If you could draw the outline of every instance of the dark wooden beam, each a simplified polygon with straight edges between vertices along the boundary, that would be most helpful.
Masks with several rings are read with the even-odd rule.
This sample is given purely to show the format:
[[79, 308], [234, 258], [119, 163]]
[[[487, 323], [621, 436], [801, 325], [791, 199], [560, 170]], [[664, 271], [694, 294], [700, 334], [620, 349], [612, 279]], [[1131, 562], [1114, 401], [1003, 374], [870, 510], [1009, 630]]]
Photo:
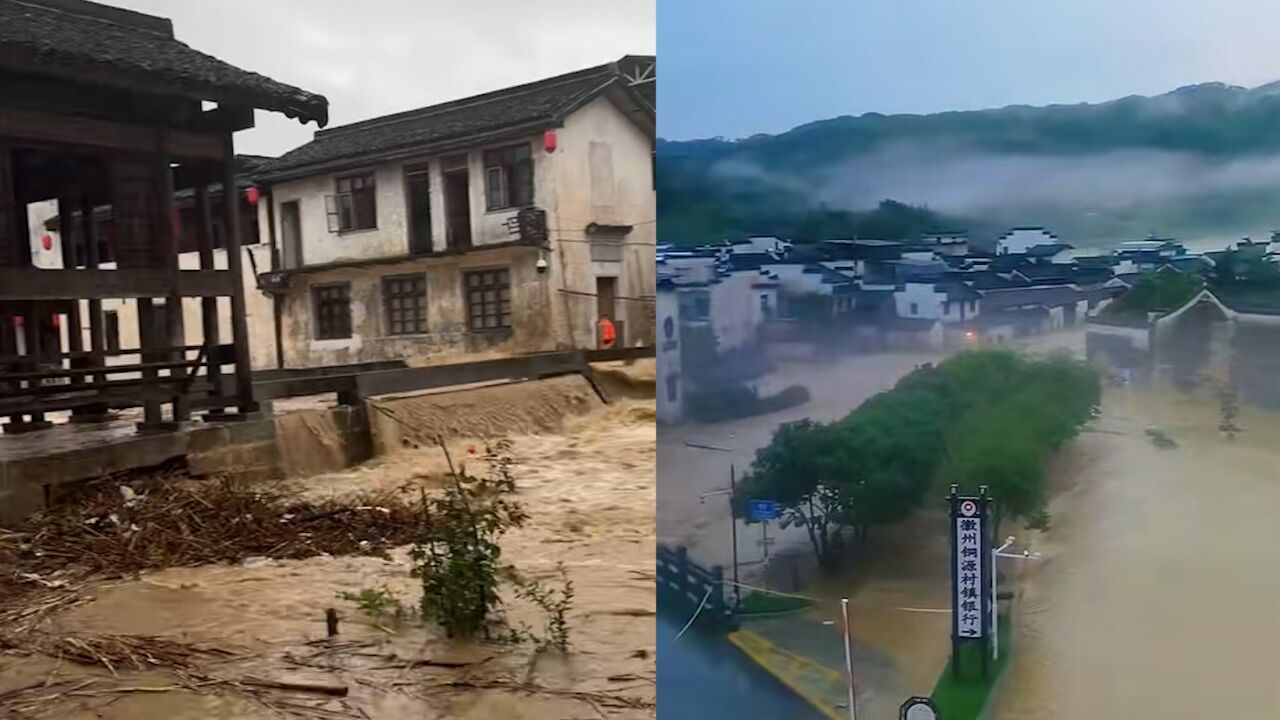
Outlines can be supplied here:
[[175, 276], [168, 272], [144, 269], [98, 270], [87, 269], [57, 270], [0, 267], [0, 300], [57, 300], [143, 298], [164, 298], [173, 294], [175, 286], [179, 297], [215, 297], [232, 296], [239, 284], [237, 278], [228, 270], [182, 270]]
[[203, 112], [194, 119], [191, 124], [192, 129], [200, 131], [225, 133], [232, 132], [253, 128], [255, 124], [254, 112], [253, 108], [241, 105], [229, 105], [223, 104], [216, 108]]
[[159, 130], [152, 127], [102, 120], [22, 110], [0, 108], [0, 135], [22, 140], [135, 152], [158, 153], [180, 158], [220, 159], [226, 150], [218, 135]]
[[[202, 185], [196, 189], [195, 204], [196, 231], [200, 266], [203, 270], [215, 268], [211, 205], [207, 185]], [[212, 346], [220, 344], [220, 334], [217, 298], [207, 297], [202, 299], [201, 313], [204, 344]], [[208, 360], [207, 375], [216, 392], [221, 392], [221, 366], [212, 355]]]
[[235, 378], [240, 412], [244, 414], [258, 411], [259, 407], [254, 397], [254, 392], [247, 320], [247, 309], [243, 279], [243, 268], [241, 226], [239, 203], [234, 200], [234, 189], [236, 185], [236, 165], [232, 137], [229, 132], [224, 139], [223, 181], [224, 199], [222, 206], [224, 217], [222, 224], [228, 261], [228, 270], [235, 278], [231, 300], [231, 310], [232, 342], [235, 347]]

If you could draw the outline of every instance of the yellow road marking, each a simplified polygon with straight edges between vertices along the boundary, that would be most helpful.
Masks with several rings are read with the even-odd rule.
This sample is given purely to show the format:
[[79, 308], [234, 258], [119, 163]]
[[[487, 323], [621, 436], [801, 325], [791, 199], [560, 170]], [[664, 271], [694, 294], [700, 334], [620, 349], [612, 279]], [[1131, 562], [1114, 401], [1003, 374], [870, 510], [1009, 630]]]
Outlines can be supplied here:
[[[845, 720], [831, 703], [831, 698], [822, 697], [811, 685], [831, 684], [843, 693], [845, 679], [841, 674], [813, 660], [779, 648], [755, 633], [745, 630], [738, 630], [729, 634], [728, 639], [763, 669], [768, 672], [824, 715], [832, 720]], [[805, 682], [806, 678], [817, 682]]]

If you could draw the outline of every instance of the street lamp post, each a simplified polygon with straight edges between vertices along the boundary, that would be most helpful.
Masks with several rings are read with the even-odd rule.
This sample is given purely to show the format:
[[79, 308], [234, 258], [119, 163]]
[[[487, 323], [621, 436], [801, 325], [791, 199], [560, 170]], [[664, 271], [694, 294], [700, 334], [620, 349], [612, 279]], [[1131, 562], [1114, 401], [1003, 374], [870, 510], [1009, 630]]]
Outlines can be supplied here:
[[1009, 536], [1001, 546], [992, 551], [992, 595], [991, 600], [994, 617], [992, 629], [993, 662], [999, 659], [999, 621], [998, 598], [998, 575], [997, 558], [1036, 559], [1040, 558], [1040, 553], [1033, 553], [1029, 551], [1024, 551], [1020, 553], [1004, 553], [1017, 539], [1013, 536]]
[[851, 632], [848, 606], [849, 600], [846, 598], [841, 600], [841, 606], [843, 623], [844, 645], [846, 668], [846, 682], [848, 713], [849, 720], [856, 720], [856, 707], [854, 678], [852, 662]]
[[[735, 503], [736, 499], [736, 465], [731, 461], [730, 466], [730, 480], [729, 501], [731, 528], [733, 587], [735, 601], [734, 610], [737, 611], [741, 603], [741, 592], [740, 588], [738, 550]], [[691, 448], [730, 453], [732, 449], [710, 445], [695, 443], [685, 440], [685, 446]], [[723, 494], [723, 491], [702, 494], [703, 501], [708, 495]]]

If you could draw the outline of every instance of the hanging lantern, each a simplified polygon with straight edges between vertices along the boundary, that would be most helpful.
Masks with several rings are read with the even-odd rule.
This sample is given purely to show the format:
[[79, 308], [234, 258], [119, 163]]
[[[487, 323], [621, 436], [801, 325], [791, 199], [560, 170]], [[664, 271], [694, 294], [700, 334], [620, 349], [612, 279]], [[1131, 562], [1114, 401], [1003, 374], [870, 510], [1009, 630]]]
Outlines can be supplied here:
[[545, 130], [543, 138], [544, 148], [546, 152], [551, 153], [555, 151], [557, 147], [557, 136], [555, 130]]
[[53, 242], [52, 237], [48, 234], [44, 234], [41, 239], [41, 244], [44, 250], [48, 251], [52, 250], [53, 246]]
[[245, 191], [245, 200], [251, 205], [255, 205], [259, 202], [260, 196], [260, 190], [255, 186], [250, 186]]

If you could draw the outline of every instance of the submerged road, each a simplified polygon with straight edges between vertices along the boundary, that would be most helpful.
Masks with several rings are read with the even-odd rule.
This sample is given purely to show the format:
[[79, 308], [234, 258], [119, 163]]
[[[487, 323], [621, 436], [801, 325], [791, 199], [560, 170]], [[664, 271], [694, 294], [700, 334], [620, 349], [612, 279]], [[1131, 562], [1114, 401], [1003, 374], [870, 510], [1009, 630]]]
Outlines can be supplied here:
[[823, 716], [766, 672], [758, 667], [722, 636], [691, 630], [678, 640], [674, 639], [687, 619], [659, 616], [657, 628], [658, 702], [662, 720], [734, 720], [752, 718], [764, 720], [825, 720]]
[[[1055, 469], [1051, 529], [1036, 540], [1045, 560], [1022, 569], [1012, 661], [993, 710], [996, 720], [1052, 720], [1157, 717], [1167, 720], [1218, 718], [1261, 720], [1280, 717], [1280, 555], [1280, 446], [1280, 415], [1244, 408], [1239, 423], [1246, 431], [1233, 442], [1218, 435], [1219, 406], [1210, 399], [1140, 390], [1111, 390], [1096, 428], [1065, 449]], [[1158, 449], [1144, 433], [1154, 424], [1178, 441], [1176, 449]]]

